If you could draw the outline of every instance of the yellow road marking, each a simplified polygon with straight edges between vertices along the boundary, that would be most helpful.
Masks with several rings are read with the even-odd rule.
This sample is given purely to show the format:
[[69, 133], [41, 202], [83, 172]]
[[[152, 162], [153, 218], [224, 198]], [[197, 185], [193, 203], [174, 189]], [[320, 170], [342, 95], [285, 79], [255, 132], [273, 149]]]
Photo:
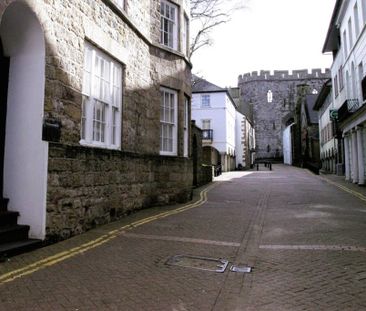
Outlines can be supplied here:
[[350, 189], [342, 185], [332, 181], [326, 178], [322, 177], [320, 177], [320, 178], [328, 183], [333, 185], [339, 188], [344, 191], [349, 193], [353, 195], [361, 200], [366, 202], [366, 196], [360, 193]]
[[21, 268], [11, 271], [0, 276], [0, 285], [12, 281], [16, 279], [33, 273], [43, 268], [48, 267], [72, 257], [85, 252], [103, 244], [117, 237], [126, 231], [148, 223], [157, 220], [186, 211], [193, 208], [198, 207], [207, 202], [207, 193], [217, 184], [213, 184], [200, 192], [200, 199], [194, 202], [173, 210], [164, 212], [136, 221], [117, 229], [111, 231], [94, 240], [90, 241], [79, 246], [66, 251], [63, 251], [57, 254], [53, 255]]

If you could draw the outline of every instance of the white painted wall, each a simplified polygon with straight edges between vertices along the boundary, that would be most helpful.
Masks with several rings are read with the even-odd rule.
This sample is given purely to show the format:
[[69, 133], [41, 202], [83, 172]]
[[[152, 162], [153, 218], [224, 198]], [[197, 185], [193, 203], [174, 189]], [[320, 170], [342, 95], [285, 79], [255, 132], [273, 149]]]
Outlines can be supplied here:
[[284, 164], [292, 165], [292, 150], [291, 131], [291, 127], [294, 125], [292, 124], [285, 128], [285, 129], [283, 132], [283, 148]]
[[[196, 125], [201, 128], [202, 124], [201, 120], [206, 119], [211, 119], [211, 129], [213, 129], [213, 139], [212, 146], [217, 149], [221, 153], [227, 153], [230, 149], [234, 154], [235, 148], [235, 107], [225, 92], [217, 92], [213, 93], [200, 93], [192, 94], [192, 101], [191, 116], [192, 120], [196, 120]], [[201, 96], [206, 94], [210, 95], [211, 108], [201, 108]]]
[[20, 2], [15, 2], [6, 9], [1, 22], [0, 31], [3, 43], [5, 55], [10, 56], [10, 67], [7, 112], [4, 170], [4, 196], [10, 199], [9, 210], [16, 210], [21, 214], [18, 223], [31, 225], [30, 238], [45, 238], [46, 205], [48, 144], [42, 140], [42, 132], [45, 74], [45, 45], [43, 31], [37, 19], [30, 9]]
[[[340, 23], [341, 45], [341, 50], [339, 51], [335, 61], [332, 65], [332, 77], [334, 77], [336, 68], [343, 64], [344, 78], [344, 82], [346, 86], [344, 92], [340, 98], [335, 98], [335, 103], [338, 108], [343, 103], [346, 98], [358, 98], [361, 102], [361, 81], [358, 72], [358, 67], [360, 63], [363, 63], [363, 75], [366, 71], [366, 17], [362, 15], [362, 11], [366, 5], [365, 0], [352, 0], [343, 2], [338, 18], [337, 23]], [[347, 89], [346, 74], [348, 72], [350, 76], [350, 85], [352, 86], [352, 63], [355, 68], [354, 82], [356, 90], [352, 90], [353, 87]], [[358, 37], [356, 34], [356, 30], [354, 14], [354, 7], [357, 2], [358, 10], [358, 26], [360, 30]], [[343, 34], [345, 31], [347, 35], [347, 39], [345, 43]], [[351, 20], [351, 33], [349, 30], [348, 21]], [[347, 45], [347, 54], [344, 54], [344, 46]], [[352, 35], [352, 46], [350, 46], [349, 39]]]
[[240, 163], [243, 167], [245, 167], [244, 158], [244, 150], [245, 146], [243, 143], [242, 137], [244, 136], [244, 130], [243, 126], [246, 126], [246, 121], [244, 115], [237, 111], [236, 112], [236, 131], [235, 129], [236, 135], [235, 151], [236, 155], [236, 166], [237, 168]]

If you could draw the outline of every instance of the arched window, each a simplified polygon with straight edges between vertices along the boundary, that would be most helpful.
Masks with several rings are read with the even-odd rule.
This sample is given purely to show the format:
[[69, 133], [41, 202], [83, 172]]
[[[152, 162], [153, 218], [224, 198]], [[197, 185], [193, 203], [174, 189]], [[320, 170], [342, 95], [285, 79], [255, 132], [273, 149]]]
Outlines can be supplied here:
[[268, 103], [272, 103], [273, 99], [273, 94], [271, 90], [268, 90], [267, 95], [267, 101]]

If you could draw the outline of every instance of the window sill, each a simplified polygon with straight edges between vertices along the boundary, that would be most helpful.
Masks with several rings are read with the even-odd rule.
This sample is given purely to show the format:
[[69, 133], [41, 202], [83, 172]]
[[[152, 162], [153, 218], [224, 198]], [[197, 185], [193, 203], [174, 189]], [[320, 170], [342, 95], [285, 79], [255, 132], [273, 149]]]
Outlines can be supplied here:
[[160, 156], [167, 156], [176, 157], [177, 155], [177, 153], [175, 152], [168, 152], [160, 151]]
[[160, 43], [156, 44], [157, 43], [151, 43], [151, 45], [157, 48], [173, 54], [178, 56], [182, 58], [192, 67], [192, 65], [189, 59], [188, 60], [188, 56], [177, 50], [164, 45]]
[[120, 146], [108, 145], [100, 143], [98, 143], [88, 142], [84, 140], [80, 140], [79, 142], [81, 146], [87, 147], [103, 149], [114, 150], [121, 150], [121, 148]]

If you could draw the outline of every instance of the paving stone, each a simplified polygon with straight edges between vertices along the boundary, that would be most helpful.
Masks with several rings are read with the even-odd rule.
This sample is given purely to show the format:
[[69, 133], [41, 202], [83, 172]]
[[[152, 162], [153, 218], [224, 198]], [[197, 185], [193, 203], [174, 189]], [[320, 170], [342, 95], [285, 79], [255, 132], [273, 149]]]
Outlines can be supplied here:
[[[127, 231], [132, 236], [120, 234], [107, 242], [64, 260], [47, 265], [36, 271], [9, 282], [0, 284], [0, 310], [217, 310], [362, 310], [366, 308], [366, 265], [364, 232], [366, 228], [366, 209], [365, 202], [351, 193], [344, 191], [320, 177], [301, 169], [274, 164], [273, 171], [245, 172], [240, 175], [228, 173], [215, 181], [216, 185], [208, 194], [208, 201], [201, 206], [138, 226]], [[0, 276], [12, 271], [101, 238], [109, 232], [159, 213], [173, 211], [175, 207], [171, 206], [142, 211], [123, 220], [104, 226], [63, 242], [12, 258], [8, 262], [0, 264]], [[183, 267], [165, 265], [169, 257], [180, 254], [228, 259], [231, 264], [247, 264], [254, 267], [252, 273], [247, 274], [230, 272], [218, 273]], [[352, 186], [339, 181], [345, 187]]]

